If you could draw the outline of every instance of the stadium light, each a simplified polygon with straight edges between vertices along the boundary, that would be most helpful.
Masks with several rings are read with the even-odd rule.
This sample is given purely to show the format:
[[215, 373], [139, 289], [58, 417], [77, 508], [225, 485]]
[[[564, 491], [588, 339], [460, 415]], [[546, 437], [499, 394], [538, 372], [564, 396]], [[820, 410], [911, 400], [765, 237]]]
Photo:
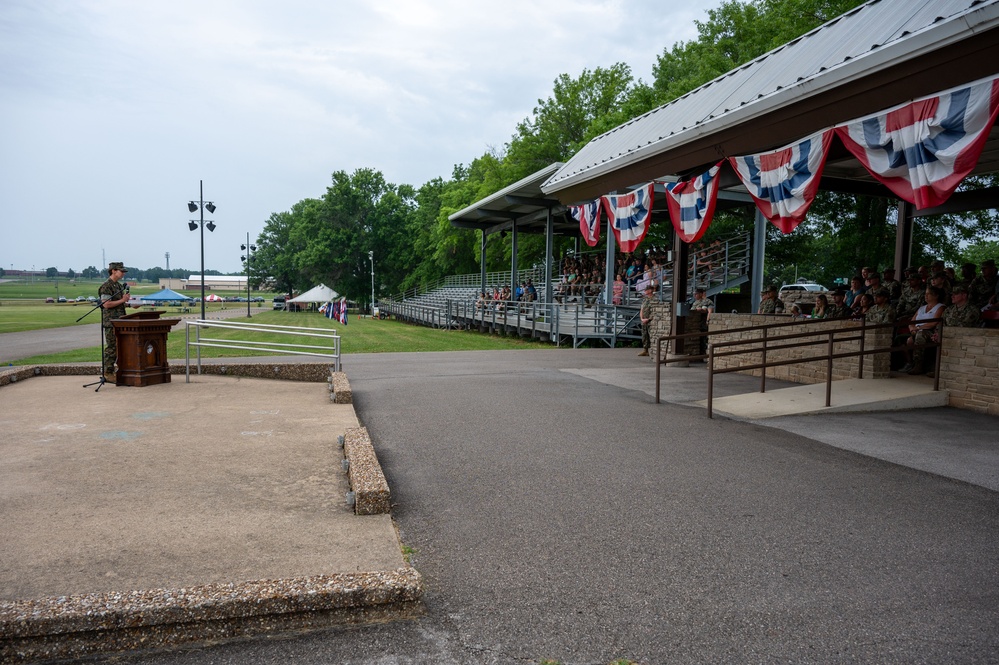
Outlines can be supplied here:
[[247, 288], [247, 318], [251, 317], [250, 306], [250, 274], [251, 270], [250, 263], [252, 256], [252, 252], [257, 250], [256, 249], [255, 245], [250, 244], [249, 238], [249, 234], [247, 231], [247, 241], [245, 245], [241, 245], [241, 250], [247, 252], [245, 256], [241, 256], [241, 260], [246, 262]]
[[[189, 201], [188, 206], [189, 212], [194, 212], [200, 209], [200, 220], [191, 220], [189, 223], [189, 228], [192, 232], [200, 227], [201, 231], [200, 236], [201, 264], [201, 320], [206, 320], [205, 289], [205, 272], [204, 249], [204, 229], [206, 225], [204, 217], [204, 211], [207, 207], [210, 213], [215, 213], [216, 207], [212, 201], [205, 202], [203, 198], [203, 181], [199, 181], [199, 201]], [[213, 221], [209, 220], [207, 226], [210, 232], [213, 232], [216, 227]]]

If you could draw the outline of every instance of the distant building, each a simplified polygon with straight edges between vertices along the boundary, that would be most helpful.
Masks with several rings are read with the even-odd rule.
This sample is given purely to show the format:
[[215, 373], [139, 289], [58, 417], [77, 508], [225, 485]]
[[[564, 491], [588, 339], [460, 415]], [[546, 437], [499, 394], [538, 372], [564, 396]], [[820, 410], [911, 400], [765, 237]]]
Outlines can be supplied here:
[[[247, 287], [247, 276], [217, 276], [209, 275], [204, 278], [206, 291], [218, 290], [225, 291], [245, 291]], [[202, 275], [190, 275], [187, 279], [169, 278], [161, 278], [158, 285], [162, 288], [169, 288], [176, 291], [201, 291]]]

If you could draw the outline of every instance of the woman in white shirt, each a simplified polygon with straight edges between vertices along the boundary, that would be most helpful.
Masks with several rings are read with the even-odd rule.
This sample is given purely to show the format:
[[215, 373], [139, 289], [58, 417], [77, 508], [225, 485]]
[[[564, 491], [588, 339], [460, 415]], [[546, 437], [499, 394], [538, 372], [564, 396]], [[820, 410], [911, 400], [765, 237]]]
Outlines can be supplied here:
[[926, 304], [919, 308], [909, 324], [910, 335], [906, 342], [907, 348], [905, 352], [908, 362], [900, 371], [914, 375], [926, 373], [923, 366], [924, 348], [915, 348], [915, 345], [924, 344], [931, 341], [940, 325], [940, 321], [934, 320], [942, 317], [944, 310], [943, 300], [944, 294], [943, 290], [934, 286], [927, 286], [925, 294]]

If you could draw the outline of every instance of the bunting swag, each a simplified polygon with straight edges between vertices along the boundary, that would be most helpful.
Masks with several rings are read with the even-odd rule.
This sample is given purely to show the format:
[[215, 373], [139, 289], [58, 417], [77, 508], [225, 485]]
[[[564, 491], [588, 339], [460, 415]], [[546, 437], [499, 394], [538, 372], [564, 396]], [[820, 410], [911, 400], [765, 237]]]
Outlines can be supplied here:
[[729, 158], [730, 163], [756, 203], [762, 214], [785, 234], [791, 233], [803, 219], [819, 188], [819, 182], [833, 134], [832, 130], [827, 130], [804, 139], [799, 143], [771, 152], [747, 156]]
[[848, 150], [880, 181], [901, 198], [921, 209], [942, 205], [975, 166], [999, 111], [999, 78], [992, 78], [913, 102], [900, 107], [837, 127], [835, 131]]
[[587, 245], [591, 247], [596, 246], [599, 240], [600, 234], [600, 200], [596, 199], [580, 206], [568, 206], [569, 213], [573, 219], [579, 221], [581, 234]]
[[711, 223], [718, 195], [719, 178], [717, 177], [723, 162], [720, 162], [704, 173], [689, 181], [666, 184], [667, 202], [671, 220], [674, 228], [684, 242], [690, 244], [700, 239]]
[[622, 252], [633, 252], [644, 238], [648, 230], [653, 202], [654, 183], [651, 182], [626, 194], [620, 195], [605, 195], [601, 197], [605, 213], [611, 222], [611, 226]]

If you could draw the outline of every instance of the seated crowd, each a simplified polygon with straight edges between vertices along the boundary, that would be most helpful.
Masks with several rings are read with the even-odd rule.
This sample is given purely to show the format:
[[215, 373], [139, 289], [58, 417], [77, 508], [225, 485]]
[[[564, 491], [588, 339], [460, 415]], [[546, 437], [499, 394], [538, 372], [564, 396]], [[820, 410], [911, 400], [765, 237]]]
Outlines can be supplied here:
[[819, 294], [810, 315], [805, 315], [797, 303], [788, 307], [780, 300], [776, 286], [765, 287], [757, 314], [789, 314], [797, 318], [826, 319], [845, 318], [862, 319], [871, 324], [897, 324], [901, 334], [895, 340], [895, 346], [904, 346], [905, 363], [900, 370], [911, 374], [925, 374], [924, 351], [919, 345], [939, 340], [938, 326], [979, 327], [982, 313], [999, 309], [999, 279], [994, 259], [981, 263], [981, 272], [976, 275], [976, 265], [969, 263], [963, 264], [959, 278], [954, 269], [945, 267], [943, 261], [935, 261], [932, 265], [905, 269], [904, 283], [897, 282], [894, 269], [888, 268], [880, 273], [872, 268], [863, 268], [860, 274], [850, 279], [850, 289], [838, 289], [828, 294]]

